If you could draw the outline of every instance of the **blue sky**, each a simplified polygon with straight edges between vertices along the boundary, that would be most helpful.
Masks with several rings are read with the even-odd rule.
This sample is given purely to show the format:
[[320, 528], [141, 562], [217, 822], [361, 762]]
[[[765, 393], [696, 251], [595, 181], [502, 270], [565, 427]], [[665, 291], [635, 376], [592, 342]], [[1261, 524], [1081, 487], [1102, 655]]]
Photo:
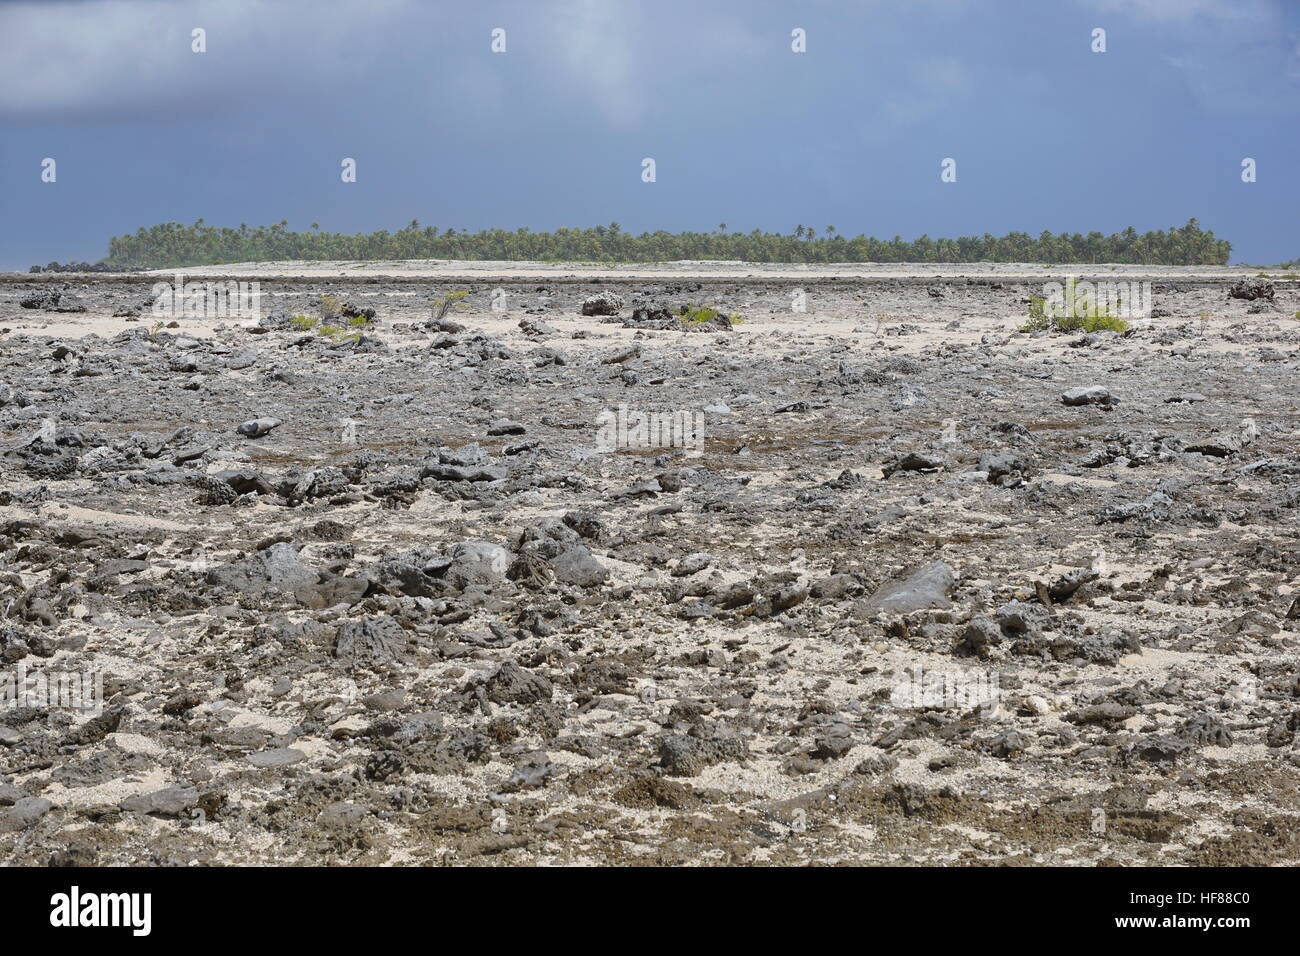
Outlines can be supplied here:
[[[1300, 0], [499, 0], [279, 0], [103, 0], [0, 2], [0, 270], [105, 255], [108, 237], [162, 221], [310, 225], [346, 232], [401, 228], [413, 218], [443, 228], [588, 226], [618, 221], [628, 230], [793, 229], [797, 223], [883, 237], [1166, 228], [1192, 216], [1234, 243], [1233, 262], [1274, 263], [1300, 256]], [[357, 159], [358, 182], [340, 182], [342, 158]], [[206, 29], [208, 53], [191, 53], [192, 28]], [[944, 157], [957, 159], [957, 183], [939, 181]], [[1241, 182], [1242, 158], [1257, 160], [1258, 182]], [[641, 182], [642, 158], [656, 159], [657, 182]], [[39, 178], [45, 156], [57, 160], [57, 183]], [[491, 30], [506, 30], [506, 53], [491, 52]], [[790, 50], [794, 28], [806, 30], [807, 53]], [[1106, 29], [1106, 53], [1090, 51], [1095, 27]]]

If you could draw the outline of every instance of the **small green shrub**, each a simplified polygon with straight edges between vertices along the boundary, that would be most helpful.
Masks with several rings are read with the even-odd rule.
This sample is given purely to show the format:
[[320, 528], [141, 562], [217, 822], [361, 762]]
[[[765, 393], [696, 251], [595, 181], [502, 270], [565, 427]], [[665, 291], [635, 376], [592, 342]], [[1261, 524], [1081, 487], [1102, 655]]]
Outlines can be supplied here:
[[1129, 322], [1111, 314], [1089, 316], [1074, 321], [1081, 323], [1077, 327], [1086, 332], [1106, 331], [1123, 332], [1127, 331], [1129, 327]]
[[468, 290], [462, 291], [451, 291], [433, 300], [428, 303], [433, 312], [432, 321], [438, 321], [443, 319], [454, 310], [463, 310], [468, 308], [468, 304], [462, 301], [470, 294]]
[[1028, 313], [1028, 321], [1018, 328], [1021, 332], [1033, 332], [1047, 330], [1051, 325], [1045, 311], [1045, 305], [1046, 299], [1042, 297], [1031, 296]]
[[708, 304], [696, 307], [683, 306], [680, 313], [679, 318], [684, 324], [695, 325], [710, 322], [721, 316], [726, 318], [732, 326], [744, 323], [745, 319], [740, 313], [726, 314]]
[[346, 328], [332, 325], [322, 325], [319, 329], [319, 334], [337, 343], [348, 342], [359, 343], [362, 338], [362, 333], [358, 330], [354, 330], [350, 331]]
[[315, 317], [303, 314], [294, 316], [291, 320], [292, 327], [300, 331], [307, 332], [314, 330], [316, 334], [336, 342], [361, 342], [363, 330], [370, 328], [374, 323], [367, 316], [359, 315], [341, 321], [343, 313], [343, 300], [330, 296], [321, 296], [320, 310], [324, 316], [334, 316], [334, 321], [323, 321]]
[[320, 294], [318, 304], [318, 309], [322, 323], [329, 323], [340, 318], [344, 310], [345, 302], [344, 298], [326, 294]]
[[1089, 332], [1106, 331], [1123, 332], [1128, 330], [1129, 326], [1128, 322], [1113, 315], [1109, 311], [1082, 316], [1048, 316], [1046, 309], [1046, 298], [1034, 296], [1030, 300], [1028, 321], [1018, 328], [1022, 332], [1055, 331], [1067, 332], [1080, 331]]

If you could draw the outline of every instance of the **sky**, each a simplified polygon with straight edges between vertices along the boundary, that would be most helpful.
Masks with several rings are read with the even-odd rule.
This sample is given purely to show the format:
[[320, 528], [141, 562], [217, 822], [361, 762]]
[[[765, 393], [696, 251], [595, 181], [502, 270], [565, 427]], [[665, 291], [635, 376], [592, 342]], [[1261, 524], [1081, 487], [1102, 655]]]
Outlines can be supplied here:
[[[791, 232], [798, 224], [881, 238], [1168, 228], [1194, 217], [1234, 245], [1232, 261], [1267, 265], [1300, 257], [1300, 0], [274, 0], [0, 0], [0, 270], [105, 256], [109, 237], [161, 222], [309, 226], [344, 232], [400, 229], [413, 219], [445, 229], [586, 227], [617, 221], [631, 232], [728, 229]], [[356, 182], [341, 181], [343, 158], [356, 159]], [[956, 181], [941, 182], [941, 163], [955, 159]], [[192, 52], [194, 28], [205, 30], [206, 53]], [[1255, 160], [1256, 182], [1241, 181], [1245, 158]], [[642, 181], [643, 159], [655, 160], [655, 182]], [[55, 182], [41, 180], [46, 158], [55, 160]], [[1105, 30], [1105, 53], [1092, 51], [1097, 28]], [[505, 30], [505, 52], [491, 49], [496, 29]], [[794, 30], [804, 31], [806, 52], [794, 52]]]

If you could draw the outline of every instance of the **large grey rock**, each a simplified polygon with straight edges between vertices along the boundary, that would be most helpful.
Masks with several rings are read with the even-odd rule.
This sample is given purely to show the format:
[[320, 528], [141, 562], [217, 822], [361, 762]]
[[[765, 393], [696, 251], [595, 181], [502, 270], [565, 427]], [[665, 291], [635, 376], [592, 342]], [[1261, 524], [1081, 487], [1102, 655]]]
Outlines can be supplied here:
[[1265, 299], [1274, 300], [1275, 288], [1273, 282], [1257, 277], [1242, 279], [1229, 288], [1229, 297], [1247, 300]]
[[1258, 431], [1252, 420], [1246, 419], [1235, 429], [1215, 429], [1208, 438], [1191, 441], [1185, 447], [1185, 451], [1213, 457], [1227, 458], [1239, 454], [1258, 437]]
[[995, 613], [995, 618], [1000, 628], [1007, 634], [1032, 634], [1040, 632], [1048, 625], [1051, 616], [1049, 611], [1041, 605], [1013, 600], [1001, 606]]
[[149, 793], [133, 795], [119, 802], [119, 809], [130, 812], [168, 816], [180, 816], [197, 805], [199, 797], [198, 789], [191, 787], [172, 787]]
[[0, 813], [0, 832], [9, 832], [25, 829], [37, 823], [54, 806], [49, 800], [37, 797], [25, 797], [18, 800], [10, 807]]
[[85, 303], [81, 298], [65, 289], [59, 290], [46, 290], [35, 293], [20, 300], [20, 307], [28, 309], [39, 309], [56, 312], [83, 312], [88, 311]]
[[396, 659], [401, 655], [407, 644], [406, 632], [390, 617], [382, 615], [344, 622], [337, 633], [332, 651], [335, 657], [358, 661], [378, 663]]
[[581, 314], [585, 316], [613, 316], [618, 314], [624, 306], [624, 299], [615, 293], [603, 292], [585, 299], [581, 305]]
[[253, 753], [246, 758], [249, 763], [258, 768], [277, 768], [290, 766], [306, 759], [306, 754], [302, 751], [290, 748], [276, 748]]
[[244, 422], [238, 426], [237, 431], [242, 435], [253, 438], [261, 437], [267, 434], [272, 430], [283, 423], [279, 418], [264, 417]]
[[1011, 450], [981, 451], [977, 468], [979, 472], [984, 474], [989, 483], [1013, 487], [1023, 484], [1026, 476], [1032, 469], [1031, 458], [1020, 452]]
[[658, 744], [660, 764], [666, 774], [673, 776], [696, 776], [706, 767], [726, 761], [743, 761], [749, 752], [745, 739], [737, 735], [717, 736], [709, 738], [702, 738], [681, 734], [672, 734], [660, 738]]
[[1071, 388], [1061, 395], [1062, 402], [1068, 406], [1077, 406], [1093, 404], [1110, 405], [1118, 403], [1118, 399], [1110, 393], [1108, 389], [1100, 386], [1090, 386]]
[[445, 587], [443, 576], [451, 563], [449, 558], [432, 548], [420, 547], [385, 558], [369, 571], [368, 575], [375, 588], [390, 594], [402, 594], [414, 597], [434, 597], [442, 594]]
[[581, 587], [594, 587], [604, 583], [608, 578], [610, 573], [592, 554], [584, 545], [571, 545], [552, 560], [551, 566], [557, 580], [563, 583]]
[[446, 572], [446, 580], [455, 587], [462, 589], [475, 585], [493, 585], [504, 581], [511, 562], [511, 555], [504, 547], [483, 541], [470, 541], [457, 544], [451, 551], [451, 562]]
[[253, 493], [264, 495], [274, 494], [275, 489], [256, 469], [250, 468], [220, 470], [210, 476], [227, 484], [238, 495]]
[[446, 481], [456, 481], [481, 482], [502, 480], [507, 477], [508, 471], [505, 467], [497, 465], [460, 465], [429, 461], [424, 464], [420, 475], [421, 479], [430, 478]]
[[962, 637], [962, 647], [981, 655], [986, 655], [990, 648], [1002, 642], [1002, 629], [993, 621], [982, 615], [977, 615], [969, 621]]
[[476, 441], [456, 448], [445, 447], [439, 448], [435, 457], [440, 464], [464, 467], [480, 466], [488, 464], [490, 460], [488, 454]]
[[525, 705], [551, 699], [553, 695], [553, 685], [546, 677], [524, 668], [512, 661], [506, 661], [501, 664], [498, 669], [483, 682], [483, 689], [487, 699], [499, 704], [516, 703]]
[[708, 552], [695, 552], [682, 558], [672, 572], [673, 577], [684, 577], [691, 576], [704, 570], [713, 562], [713, 556]]
[[903, 580], [885, 584], [866, 600], [868, 607], [899, 613], [906, 613], [930, 608], [945, 609], [951, 606], [948, 596], [955, 582], [955, 576], [952, 568], [944, 562], [932, 562]]
[[332, 466], [316, 467], [294, 475], [280, 486], [280, 492], [288, 500], [297, 502], [312, 498], [329, 497], [346, 492], [348, 483], [345, 473], [339, 468]]
[[272, 545], [251, 558], [211, 569], [207, 575], [208, 583], [228, 587], [245, 593], [261, 595], [271, 591], [280, 591], [292, 595], [302, 606], [318, 609], [340, 604], [354, 604], [364, 596], [369, 583], [364, 579], [345, 577], [309, 567], [300, 560], [297, 548], [291, 543], [281, 542]]
[[1066, 572], [1047, 588], [1051, 601], [1062, 602], [1067, 600], [1083, 585], [1096, 580], [1100, 577], [1100, 571], [1092, 567], [1079, 567]]
[[914, 471], [919, 472], [931, 472], [943, 469], [945, 462], [941, 457], [932, 454], [909, 452], [896, 460], [888, 463], [882, 467], [882, 474], [887, 478], [898, 472]]
[[1157, 491], [1140, 501], [1110, 505], [1102, 509], [1097, 516], [1097, 523], [1120, 523], [1136, 518], [1152, 520], [1162, 520], [1168, 516], [1173, 500], [1162, 492]]

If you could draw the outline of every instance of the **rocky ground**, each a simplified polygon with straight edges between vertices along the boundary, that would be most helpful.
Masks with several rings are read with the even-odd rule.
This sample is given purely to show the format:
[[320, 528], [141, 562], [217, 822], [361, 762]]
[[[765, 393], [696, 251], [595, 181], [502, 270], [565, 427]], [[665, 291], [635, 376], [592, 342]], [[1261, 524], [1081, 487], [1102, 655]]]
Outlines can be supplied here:
[[[1256, 300], [1229, 297], [1230, 279], [1187, 273], [1156, 282], [1154, 315], [1123, 334], [1018, 332], [1042, 278], [810, 279], [806, 312], [793, 312], [791, 279], [554, 276], [497, 282], [478, 274], [459, 308], [437, 323], [424, 303], [453, 287], [423, 277], [265, 281], [261, 320], [159, 320], [149, 313], [151, 276], [0, 278], [0, 672], [101, 672], [103, 713], [0, 704], [0, 858], [10, 864], [1293, 864], [1300, 861], [1300, 675], [1297, 583], [1300, 429], [1293, 389], [1300, 358], [1300, 288], [1285, 278]], [[601, 448], [602, 411], [703, 414], [703, 448]], [[325, 293], [374, 318], [333, 335], [293, 322]], [[708, 303], [745, 319], [681, 323], [678, 308]]]

